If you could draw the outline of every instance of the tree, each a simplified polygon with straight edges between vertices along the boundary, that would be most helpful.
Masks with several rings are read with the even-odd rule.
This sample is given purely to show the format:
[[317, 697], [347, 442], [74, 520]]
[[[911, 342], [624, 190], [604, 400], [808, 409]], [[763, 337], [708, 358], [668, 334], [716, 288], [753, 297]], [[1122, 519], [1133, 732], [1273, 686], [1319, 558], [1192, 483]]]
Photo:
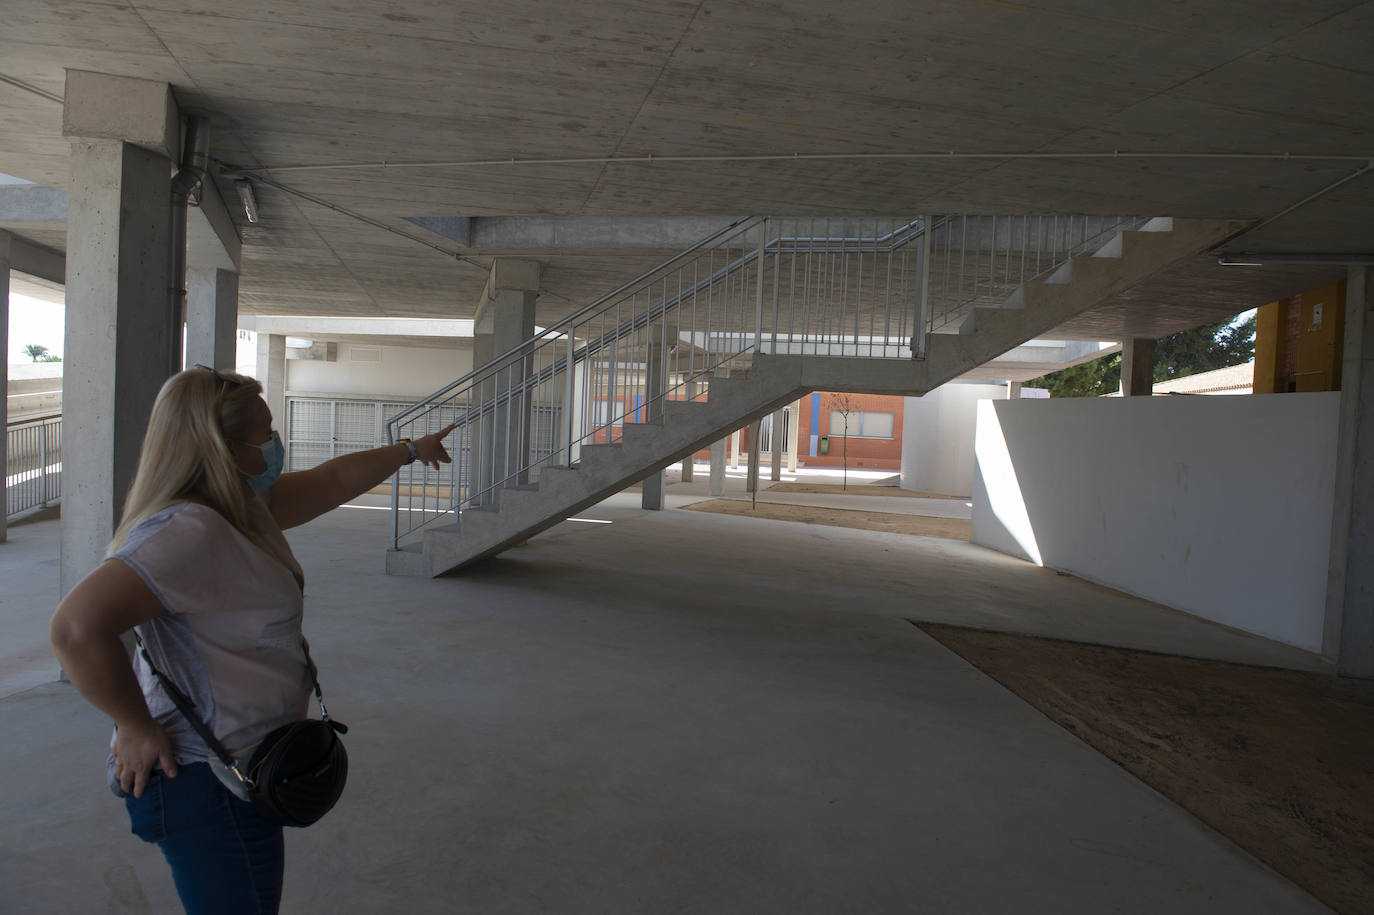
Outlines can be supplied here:
[[[1253, 315], [1243, 321], [1225, 320], [1161, 338], [1156, 342], [1153, 380], [1158, 382], [1243, 363], [1253, 358], [1256, 319]], [[1117, 354], [1077, 365], [1026, 382], [1024, 386], [1048, 389], [1053, 397], [1073, 397], [1100, 396], [1120, 389], [1121, 356]]]
[[1229, 320], [1213, 323], [1165, 337], [1157, 341], [1153, 379], [1158, 382], [1249, 362], [1254, 356], [1256, 317], [1252, 315], [1244, 321], [1234, 324]]
[[38, 344], [26, 344], [23, 348], [25, 354], [29, 356], [35, 363], [40, 361], [40, 359], [48, 353], [48, 347]]
[[1039, 377], [1025, 383], [1024, 387], [1049, 389], [1051, 397], [1082, 397], [1099, 396], [1117, 391], [1120, 386], [1121, 354], [1112, 354]]
[[849, 435], [849, 420], [850, 414], [857, 411], [857, 406], [849, 394], [841, 394], [832, 399], [832, 409], [841, 414], [843, 421], [843, 438], [842, 451], [843, 471], [842, 490], [847, 490], [847, 443]]

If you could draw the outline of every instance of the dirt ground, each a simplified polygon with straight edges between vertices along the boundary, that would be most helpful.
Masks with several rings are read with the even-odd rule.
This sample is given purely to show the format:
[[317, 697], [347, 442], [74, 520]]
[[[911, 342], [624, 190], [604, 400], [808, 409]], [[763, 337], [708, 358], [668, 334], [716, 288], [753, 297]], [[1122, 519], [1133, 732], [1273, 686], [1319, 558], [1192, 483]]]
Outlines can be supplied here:
[[906, 490], [896, 486], [879, 486], [871, 484], [851, 484], [846, 488], [840, 485], [796, 482], [779, 482], [765, 488], [769, 491], [782, 492], [837, 494], [850, 495], [938, 499], [944, 499], [960, 501], [969, 501], [963, 497]]
[[692, 504], [684, 507], [690, 510], [822, 525], [961, 540], [969, 540], [971, 532], [971, 521], [963, 519], [950, 519], [887, 513], [833, 509], [760, 502], [754, 508], [748, 500], [716, 499]]
[[1055, 721], [1337, 911], [1345, 913], [1374, 913], [1374, 683], [1318, 674], [1260, 668], [917, 622], [920, 628]]

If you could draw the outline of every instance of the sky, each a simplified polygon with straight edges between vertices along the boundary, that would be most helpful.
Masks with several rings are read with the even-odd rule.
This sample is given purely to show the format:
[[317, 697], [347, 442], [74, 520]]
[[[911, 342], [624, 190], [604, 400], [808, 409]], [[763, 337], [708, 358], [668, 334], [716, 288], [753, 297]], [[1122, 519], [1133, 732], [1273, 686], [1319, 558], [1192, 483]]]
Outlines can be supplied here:
[[11, 293], [9, 300], [9, 348], [6, 355], [8, 363], [31, 363], [31, 358], [24, 353], [24, 346], [31, 343], [46, 346], [51, 354], [61, 355], [63, 350], [65, 310], [63, 306]]

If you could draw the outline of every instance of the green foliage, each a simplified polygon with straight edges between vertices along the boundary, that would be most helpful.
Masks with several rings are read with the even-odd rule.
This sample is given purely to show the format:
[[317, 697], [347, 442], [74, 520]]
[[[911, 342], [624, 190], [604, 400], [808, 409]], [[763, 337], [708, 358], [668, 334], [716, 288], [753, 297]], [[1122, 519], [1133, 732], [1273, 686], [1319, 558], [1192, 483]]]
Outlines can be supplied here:
[[[1168, 336], [1157, 341], [1153, 379], [1158, 382], [1247, 362], [1253, 358], [1256, 320], [1253, 315], [1244, 321], [1233, 325], [1231, 320], [1225, 320]], [[1026, 382], [1024, 386], [1048, 389], [1053, 397], [1087, 397], [1113, 393], [1120, 389], [1121, 356], [1116, 354], [1067, 368]]]
[[48, 352], [48, 347], [38, 344], [26, 344], [23, 348], [25, 354], [29, 356], [33, 362], [39, 362]]
[[1256, 317], [1252, 316], [1246, 320], [1233, 326], [1229, 320], [1206, 325], [1157, 340], [1153, 379], [1158, 382], [1249, 362], [1254, 356]]
[[46, 354], [35, 360], [36, 362], [51, 363], [60, 363], [63, 361], [61, 356], [53, 354]]
[[1099, 396], [1117, 391], [1120, 387], [1121, 357], [1118, 353], [1070, 367], [1026, 382], [1023, 387], [1043, 388], [1049, 390], [1052, 397], [1080, 397]]

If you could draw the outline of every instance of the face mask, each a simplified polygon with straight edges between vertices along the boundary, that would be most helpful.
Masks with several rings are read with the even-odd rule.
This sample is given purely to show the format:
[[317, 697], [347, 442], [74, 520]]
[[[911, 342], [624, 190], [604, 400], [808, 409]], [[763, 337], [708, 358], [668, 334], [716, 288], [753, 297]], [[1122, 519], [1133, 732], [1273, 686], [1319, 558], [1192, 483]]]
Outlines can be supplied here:
[[277, 432], [273, 431], [271, 439], [265, 443], [254, 446], [262, 451], [266, 464], [266, 468], [264, 472], [249, 477], [247, 481], [256, 492], [264, 492], [272, 487], [283, 470], [285, 453], [283, 444]]

